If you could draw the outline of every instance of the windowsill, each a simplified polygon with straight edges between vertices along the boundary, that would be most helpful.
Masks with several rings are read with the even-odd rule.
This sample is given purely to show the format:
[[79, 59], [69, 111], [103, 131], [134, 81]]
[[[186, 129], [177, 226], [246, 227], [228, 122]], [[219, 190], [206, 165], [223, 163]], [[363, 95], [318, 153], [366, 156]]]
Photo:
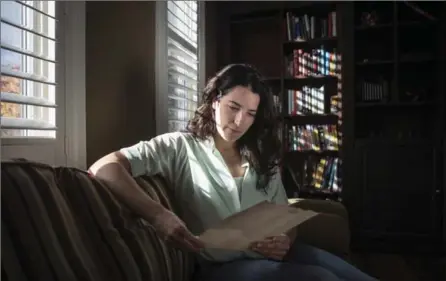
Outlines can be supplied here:
[[21, 138], [20, 137], [16, 138], [2, 138], [1, 141], [1, 145], [4, 146], [26, 145], [32, 145], [49, 144], [53, 144], [58, 141], [57, 140], [52, 138], [35, 138], [25, 137]]

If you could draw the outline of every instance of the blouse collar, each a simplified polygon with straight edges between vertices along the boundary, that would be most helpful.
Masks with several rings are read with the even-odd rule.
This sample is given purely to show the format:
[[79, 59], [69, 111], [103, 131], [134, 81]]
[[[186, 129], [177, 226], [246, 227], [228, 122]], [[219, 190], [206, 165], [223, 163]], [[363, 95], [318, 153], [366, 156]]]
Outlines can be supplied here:
[[[214, 155], [218, 152], [218, 154], [220, 154], [216, 147], [215, 142], [213, 137], [211, 136], [204, 140], [203, 142], [207, 148], [211, 149], [211, 150]], [[249, 163], [244, 155], [242, 155], [242, 167], [249, 167]]]

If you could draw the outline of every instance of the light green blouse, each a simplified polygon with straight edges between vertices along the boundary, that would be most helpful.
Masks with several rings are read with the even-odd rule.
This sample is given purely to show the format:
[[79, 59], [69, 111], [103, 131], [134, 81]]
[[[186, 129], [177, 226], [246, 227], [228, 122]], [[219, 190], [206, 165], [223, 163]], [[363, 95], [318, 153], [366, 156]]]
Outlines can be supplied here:
[[[205, 141], [198, 140], [188, 133], [176, 132], [160, 135], [148, 141], [142, 141], [132, 146], [120, 150], [130, 162], [133, 176], [162, 174], [173, 189], [175, 198], [181, 208], [179, 214], [193, 234], [198, 235], [208, 228], [229, 216], [235, 213], [239, 212], [265, 200], [279, 204], [287, 204], [287, 197], [280, 178], [280, 173], [276, 173], [270, 182], [266, 193], [256, 189], [256, 182], [257, 176], [254, 169], [250, 169], [248, 161], [243, 163], [246, 168], [244, 178], [239, 180], [240, 187], [232, 176], [221, 155], [214, 145], [213, 137]], [[208, 260], [223, 262], [245, 257], [256, 258], [262, 258], [258, 254], [248, 250], [243, 252], [212, 249], [207, 249], [202, 252], [201, 256]]]

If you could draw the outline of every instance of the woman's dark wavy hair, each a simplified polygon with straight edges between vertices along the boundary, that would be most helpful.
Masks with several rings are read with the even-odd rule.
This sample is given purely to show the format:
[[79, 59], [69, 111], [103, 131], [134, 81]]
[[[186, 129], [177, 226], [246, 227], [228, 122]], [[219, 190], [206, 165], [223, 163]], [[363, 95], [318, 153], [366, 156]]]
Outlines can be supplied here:
[[203, 92], [200, 106], [197, 109], [194, 116], [189, 122], [187, 126], [187, 131], [197, 138], [203, 140], [208, 138], [216, 133], [216, 127], [212, 105], [213, 101], [217, 100], [224, 96], [236, 86], [242, 86], [250, 88], [252, 92], [260, 96], [260, 100], [255, 119], [252, 125], [248, 130], [236, 143], [240, 151], [255, 170], [258, 176], [257, 185], [257, 189], [267, 191], [267, 186], [272, 176], [276, 173], [281, 157], [281, 147], [278, 135], [277, 119], [274, 112], [272, 94], [268, 86], [260, 74], [254, 67], [244, 64], [232, 64], [225, 67], [209, 80]]

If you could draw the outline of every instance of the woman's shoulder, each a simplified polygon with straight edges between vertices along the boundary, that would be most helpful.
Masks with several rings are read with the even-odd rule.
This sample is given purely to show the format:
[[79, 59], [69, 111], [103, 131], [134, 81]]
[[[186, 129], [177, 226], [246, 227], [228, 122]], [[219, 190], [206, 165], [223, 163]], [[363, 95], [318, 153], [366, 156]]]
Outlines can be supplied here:
[[182, 146], [182, 145], [188, 143], [194, 142], [198, 141], [196, 139], [191, 133], [187, 132], [168, 132], [170, 133], [166, 133], [159, 135], [152, 139], [156, 142], [160, 142], [172, 144]]
[[161, 150], [174, 151], [177, 155], [192, 154], [202, 153], [203, 148], [202, 141], [198, 139], [192, 134], [188, 132], [168, 132], [170, 133], [165, 133], [157, 136], [150, 141], [152, 147], [157, 150]]

